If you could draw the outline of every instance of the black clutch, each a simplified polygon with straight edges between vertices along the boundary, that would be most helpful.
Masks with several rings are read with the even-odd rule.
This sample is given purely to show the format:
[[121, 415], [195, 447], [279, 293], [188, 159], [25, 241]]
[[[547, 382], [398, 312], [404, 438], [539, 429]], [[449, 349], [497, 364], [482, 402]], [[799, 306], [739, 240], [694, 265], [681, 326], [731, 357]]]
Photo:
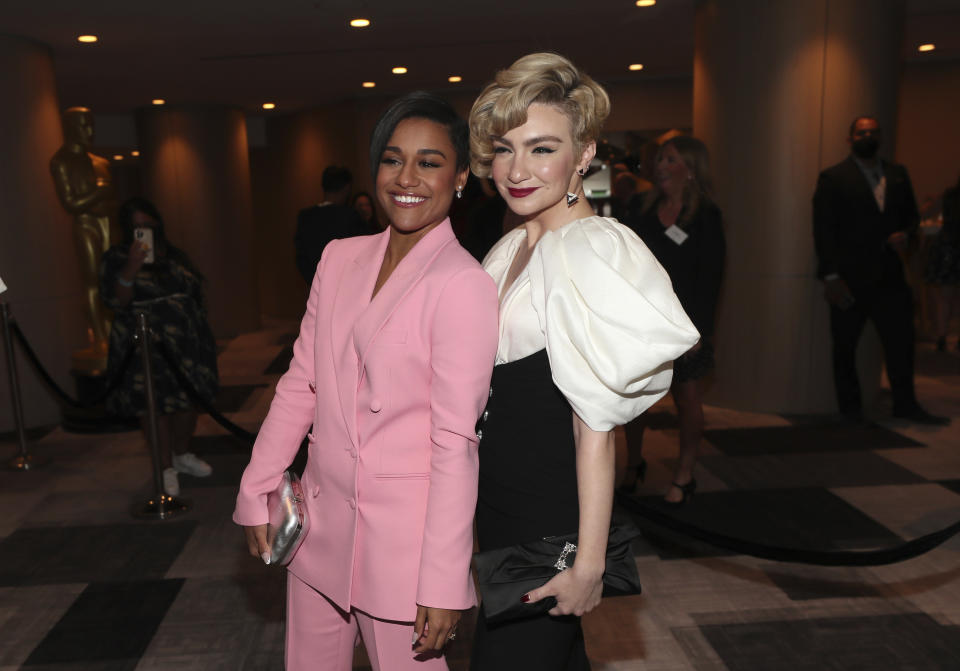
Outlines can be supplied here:
[[[531, 590], [541, 586], [563, 570], [573, 566], [577, 550], [577, 533], [548, 537], [538, 541], [477, 553], [474, 557], [485, 616], [488, 623], [493, 623], [538, 615], [552, 609], [557, 603], [553, 596], [531, 604], [520, 602], [521, 597]], [[635, 561], [630, 549], [632, 540], [641, 534], [633, 524], [617, 521], [611, 527], [608, 539], [605, 571], [603, 577], [603, 597], [640, 594], [641, 588]]]

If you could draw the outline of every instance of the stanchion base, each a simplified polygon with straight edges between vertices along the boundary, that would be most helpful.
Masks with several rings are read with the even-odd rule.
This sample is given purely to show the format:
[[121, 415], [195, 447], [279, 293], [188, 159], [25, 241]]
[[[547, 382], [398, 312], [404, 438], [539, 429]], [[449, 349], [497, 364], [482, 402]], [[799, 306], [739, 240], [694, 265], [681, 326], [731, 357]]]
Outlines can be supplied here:
[[144, 503], [134, 507], [133, 512], [134, 517], [141, 519], [162, 520], [168, 519], [187, 512], [191, 509], [191, 504], [187, 501], [179, 498], [162, 495], [158, 498], [154, 496]]
[[26, 455], [17, 455], [6, 463], [7, 470], [22, 471], [31, 471], [43, 467], [49, 463], [49, 459], [40, 458], [30, 454]]

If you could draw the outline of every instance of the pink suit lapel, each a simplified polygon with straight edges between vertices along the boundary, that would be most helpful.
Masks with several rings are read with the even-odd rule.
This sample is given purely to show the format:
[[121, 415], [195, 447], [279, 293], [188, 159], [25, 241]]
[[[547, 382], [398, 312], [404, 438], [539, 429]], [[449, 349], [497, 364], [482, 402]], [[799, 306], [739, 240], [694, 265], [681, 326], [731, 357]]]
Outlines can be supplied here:
[[456, 242], [449, 220], [445, 220], [421, 239], [405, 256], [360, 317], [354, 329], [356, 349], [359, 354], [359, 368], [361, 376], [367, 351], [384, 324], [397, 309], [406, 295], [416, 284], [424, 274], [438, 254], [450, 243]]
[[347, 262], [336, 291], [329, 330], [334, 356], [334, 362], [339, 398], [345, 426], [355, 447], [359, 450], [359, 441], [356, 423], [356, 399], [360, 376], [359, 356], [354, 343], [354, 327], [368, 306], [389, 237], [389, 230], [364, 240], [369, 241], [353, 259]]

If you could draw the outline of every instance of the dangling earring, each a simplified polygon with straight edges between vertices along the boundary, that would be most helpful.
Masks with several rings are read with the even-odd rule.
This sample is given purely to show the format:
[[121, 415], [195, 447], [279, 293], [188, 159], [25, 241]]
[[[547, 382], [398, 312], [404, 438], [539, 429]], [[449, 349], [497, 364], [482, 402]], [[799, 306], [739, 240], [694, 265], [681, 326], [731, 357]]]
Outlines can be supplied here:
[[579, 199], [579, 197], [577, 194], [570, 192], [566, 192], [566, 200], [568, 207], [572, 207]]
[[462, 193], [463, 187], [461, 186], [457, 186], [456, 194], [456, 198], [458, 199], [462, 199]]

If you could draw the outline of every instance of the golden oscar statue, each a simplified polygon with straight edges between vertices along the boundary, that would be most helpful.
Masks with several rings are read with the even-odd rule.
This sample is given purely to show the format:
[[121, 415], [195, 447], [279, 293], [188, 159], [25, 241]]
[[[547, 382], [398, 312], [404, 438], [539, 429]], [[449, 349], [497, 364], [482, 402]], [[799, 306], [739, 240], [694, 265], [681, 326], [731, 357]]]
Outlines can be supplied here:
[[110, 324], [109, 313], [100, 300], [98, 285], [99, 264], [103, 253], [110, 245], [111, 218], [116, 210], [116, 200], [111, 180], [108, 160], [89, 152], [94, 132], [92, 111], [82, 107], [71, 107], [62, 114], [64, 144], [51, 158], [50, 167], [57, 194], [63, 206], [76, 220], [73, 229], [80, 263], [84, 295], [84, 305], [90, 328], [90, 348], [73, 353], [73, 369], [87, 371], [105, 371], [106, 357]]

